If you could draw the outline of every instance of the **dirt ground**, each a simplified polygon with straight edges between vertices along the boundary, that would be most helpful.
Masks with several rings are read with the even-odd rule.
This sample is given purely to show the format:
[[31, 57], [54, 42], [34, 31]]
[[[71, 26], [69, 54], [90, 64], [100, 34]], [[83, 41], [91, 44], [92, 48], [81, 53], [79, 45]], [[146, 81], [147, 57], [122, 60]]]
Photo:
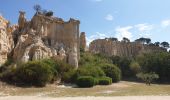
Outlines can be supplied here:
[[117, 97], [63, 97], [57, 98], [43, 97], [45, 98], [41, 97], [25, 96], [10, 96], [8, 97], [0, 97], [0, 100], [170, 100], [170, 96], [122, 96], [120, 97], [121, 96]]
[[99, 86], [99, 85], [92, 88], [76, 88], [75, 86], [71, 85], [62, 85], [58, 86], [54, 84], [47, 85], [47, 86], [42, 88], [30, 87], [18, 87], [11, 85], [5, 84], [7, 83], [0, 82], [0, 97], [3, 97], [3, 100], [8, 97], [12, 97], [12, 98], [16, 96], [17, 98], [21, 98], [26, 96], [35, 97], [33, 98], [37, 97], [41, 98], [42, 97], [53, 98], [72, 97], [104, 97], [123, 96], [170, 96], [170, 84], [153, 84], [150, 86], [148, 86], [143, 83], [131, 82], [125, 81], [121, 81], [121, 82], [106, 86]]

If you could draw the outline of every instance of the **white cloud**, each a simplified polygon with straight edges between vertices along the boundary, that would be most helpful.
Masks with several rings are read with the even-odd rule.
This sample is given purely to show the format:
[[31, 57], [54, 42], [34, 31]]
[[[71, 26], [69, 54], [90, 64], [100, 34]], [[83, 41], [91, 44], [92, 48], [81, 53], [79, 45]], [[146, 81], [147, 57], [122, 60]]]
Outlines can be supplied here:
[[170, 26], [170, 20], [164, 20], [161, 22], [161, 26], [164, 27]]
[[106, 20], [111, 21], [115, 18], [110, 14], [108, 14], [105, 18]]
[[87, 45], [91, 44], [89, 43], [96, 39], [103, 39], [107, 37], [107, 35], [99, 32], [96, 32], [95, 34], [88, 37], [87, 38]]
[[145, 32], [149, 31], [153, 29], [153, 25], [151, 25], [146, 23], [144, 24], [138, 24], [134, 26], [141, 32]]
[[115, 29], [116, 33], [115, 37], [119, 38], [118, 39], [118, 40], [122, 40], [123, 37], [125, 37], [131, 40], [133, 36], [131, 32], [128, 30], [130, 30], [134, 27], [132, 26], [129, 26], [125, 27], [118, 27]]

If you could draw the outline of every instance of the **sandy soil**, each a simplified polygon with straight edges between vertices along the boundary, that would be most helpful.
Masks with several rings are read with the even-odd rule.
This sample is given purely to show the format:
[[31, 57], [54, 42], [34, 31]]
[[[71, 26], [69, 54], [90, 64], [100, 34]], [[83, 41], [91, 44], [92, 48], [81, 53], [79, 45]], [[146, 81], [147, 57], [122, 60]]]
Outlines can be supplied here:
[[25, 96], [9, 96], [7, 97], [0, 97], [0, 100], [170, 100], [170, 96], [130, 96], [114, 97], [68, 97], [58, 98], [42, 97]]

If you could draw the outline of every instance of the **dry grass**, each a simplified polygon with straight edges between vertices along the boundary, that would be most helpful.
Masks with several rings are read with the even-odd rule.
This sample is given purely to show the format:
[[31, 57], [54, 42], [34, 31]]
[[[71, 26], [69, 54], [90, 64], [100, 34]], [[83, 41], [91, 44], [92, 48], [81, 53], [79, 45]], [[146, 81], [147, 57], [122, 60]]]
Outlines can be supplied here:
[[72, 96], [70, 97], [79, 96], [134, 96], [153, 95], [164, 95], [162, 96], [170, 95], [170, 85], [165, 85], [153, 84], [150, 86], [146, 86], [146, 85], [142, 83], [139, 83], [122, 81], [118, 83], [117, 83], [107, 86], [96, 86], [92, 88], [73, 88], [68, 86], [66, 87], [58, 87], [55, 85], [49, 85], [43, 88], [37, 88], [33, 87], [29, 88], [24, 88], [16, 87], [4, 84], [1, 83], [0, 90], [0, 95], [3, 96], [7, 95], [16, 96], [44, 96], [55, 97]]

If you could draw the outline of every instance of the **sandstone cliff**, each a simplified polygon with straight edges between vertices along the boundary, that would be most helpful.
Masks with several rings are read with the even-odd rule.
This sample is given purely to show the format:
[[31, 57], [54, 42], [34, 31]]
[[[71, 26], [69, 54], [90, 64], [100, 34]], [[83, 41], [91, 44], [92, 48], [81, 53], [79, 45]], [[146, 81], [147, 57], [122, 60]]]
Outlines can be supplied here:
[[93, 53], [101, 53], [107, 56], [122, 56], [129, 57], [131, 58], [136, 56], [142, 53], [154, 52], [165, 51], [166, 51], [166, 49], [158, 47], [159, 46], [155, 46], [145, 45], [140, 43], [132, 42], [126, 42], [114, 41], [110, 39], [99, 39], [95, 40], [91, 42], [89, 47], [89, 51]]
[[87, 47], [86, 49], [86, 37], [85, 32], [81, 32], [80, 37], [80, 49], [83, 49], [81, 50], [86, 51]]
[[9, 22], [1, 16], [0, 17], [0, 65], [1, 65], [6, 62], [6, 61], [8, 57], [8, 56], [12, 50], [14, 46], [12, 32], [12, 27], [9, 27]]
[[76, 68], [78, 67], [79, 53], [79, 24], [80, 24], [79, 20], [72, 19], [72, 18], [67, 22], [64, 21], [60, 18], [55, 17], [51, 16], [48, 16], [41, 14], [36, 13], [31, 20], [32, 21], [27, 21], [25, 17], [25, 12], [20, 11], [19, 13], [20, 13], [18, 21], [18, 25], [14, 25], [10, 27], [8, 25], [8, 21], [4, 19], [4, 18], [0, 16], [0, 64], [2, 65], [8, 58], [8, 56], [10, 56], [9, 58], [13, 58], [13, 59], [15, 63], [26, 62], [30, 60], [38, 60], [46, 58], [52, 58], [58, 60], [62, 60], [72, 65]]

